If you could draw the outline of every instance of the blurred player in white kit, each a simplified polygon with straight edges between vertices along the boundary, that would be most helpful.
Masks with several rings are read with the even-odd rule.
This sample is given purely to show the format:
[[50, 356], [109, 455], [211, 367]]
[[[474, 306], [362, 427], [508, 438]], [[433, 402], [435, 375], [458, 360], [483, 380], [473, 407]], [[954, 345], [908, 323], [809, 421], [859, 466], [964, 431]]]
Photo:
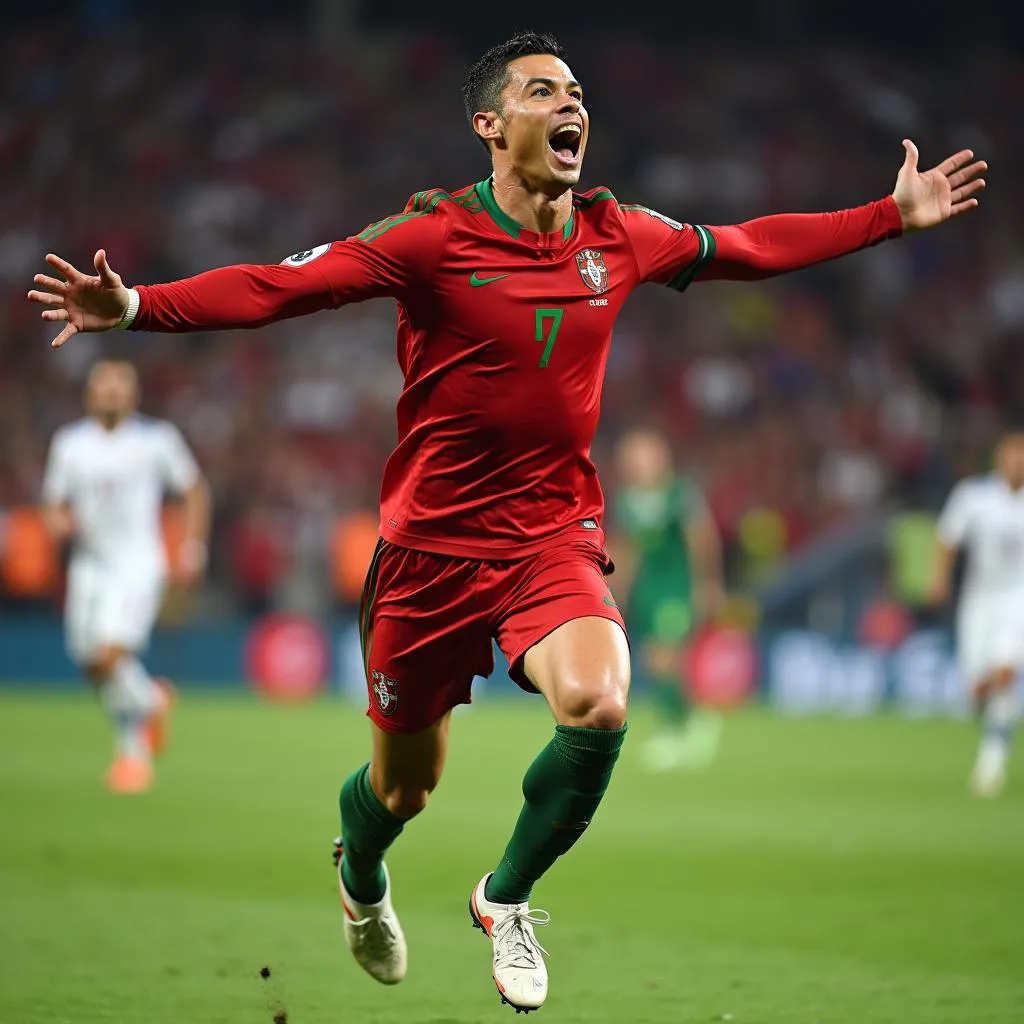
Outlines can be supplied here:
[[65, 630], [69, 654], [98, 688], [116, 729], [116, 754], [105, 778], [108, 788], [119, 793], [143, 793], [153, 782], [153, 755], [159, 752], [173, 693], [168, 683], [152, 679], [139, 659], [160, 608], [168, 574], [161, 525], [162, 500], [166, 491], [184, 497], [186, 526], [175, 581], [187, 586], [200, 578], [206, 566], [210, 509], [209, 490], [180, 432], [170, 423], [137, 415], [138, 383], [135, 367], [124, 361], [101, 361], [92, 367], [85, 390], [86, 417], [57, 431], [51, 444], [43, 487], [44, 517], [56, 541], [71, 544], [65, 607]]
[[995, 796], [1003, 789], [1012, 733], [1021, 713], [1021, 676], [1024, 665], [1024, 426], [1004, 432], [998, 444], [994, 474], [966, 478], [954, 487], [938, 522], [936, 571], [931, 595], [937, 604], [949, 599], [957, 550], [963, 547], [967, 555], [966, 573], [957, 611], [957, 648], [962, 671], [971, 690], [982, 722], [982, 736], [971, 779], [971, 787], [978, 796]]

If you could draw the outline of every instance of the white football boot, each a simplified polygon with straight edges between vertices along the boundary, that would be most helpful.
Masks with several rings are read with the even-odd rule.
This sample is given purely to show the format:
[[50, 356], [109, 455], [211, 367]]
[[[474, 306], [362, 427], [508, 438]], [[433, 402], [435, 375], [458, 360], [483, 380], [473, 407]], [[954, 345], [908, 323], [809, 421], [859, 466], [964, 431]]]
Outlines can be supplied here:
[[533, 927], [549, 924], [550, 915], [544, 910], [530, 910], [528, 904], [501, 904], [486, 900], [485, 889], [490, 873], [478, 883], [471, 896], [469, 907], [474, 926], [484, 931], [491, 940], [493, 948], [493, 979], [503, 1002], [512, 1006], [518, 1012], [529, 1012], [540, 1007], [547, 996], [548, 976], [544, 956], [546, 952], [534, 936]]
[[979, 752], [970, 780], [970, 789], [975, 796], [985, 799], [995, 798], [1000, 795], [1005, 785], [1006, 777], [1006, 751], [1001, 745], [984, 744]]
[[342, 877], [341, 866], [343, 851], [341, 840], [337, 838], [334, 842], [334, 859], [337, 870], [339, 892], [344, 913], [344, 931], [347, 944], [358, 964], [377, 981], [390, 985], [399, 983], [407, 973], [407, 945], [401, 926], [392, 905], [390, 879], [385, 865], [386, 890], [383, 897], [377, 904], [361, 904], [348, 893]]

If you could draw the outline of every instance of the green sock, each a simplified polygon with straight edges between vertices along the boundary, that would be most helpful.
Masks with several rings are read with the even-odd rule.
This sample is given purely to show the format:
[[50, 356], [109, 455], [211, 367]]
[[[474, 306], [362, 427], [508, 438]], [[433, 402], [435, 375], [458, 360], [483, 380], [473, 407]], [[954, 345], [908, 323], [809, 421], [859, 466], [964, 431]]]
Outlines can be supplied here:
[[379, 800], [371, 787], [369, 779], [369, 764], [365, 764], [346, 779], [342, 787], [339, 800], [342, 822], [343, 856], [341, 866], [343, 881], [348, 892], [358, 903], [371, 904], [379, 902], [384, 897], [386, 882], [383, 867], [383, 855], [401, 832], [405, 822], [391, 813]]
[[487, 899], [502, 903], [522, 903], [527, 901], [533, 885], [556, 860], [571, 848], [589, 824], [606, 790], [626, 732], [626, 725], [616, 731], [558, 725], [552, 740], [530, 765], [522, 782], [525, 802], [502, 860], [488, 881], [485, 892]]
[[655, 678], [653, 682], [656, 707], [660, 718], [665, 722], [673, 726], [682, 726], [689, 717], [690, 704], [680, 680], [673, 676]]

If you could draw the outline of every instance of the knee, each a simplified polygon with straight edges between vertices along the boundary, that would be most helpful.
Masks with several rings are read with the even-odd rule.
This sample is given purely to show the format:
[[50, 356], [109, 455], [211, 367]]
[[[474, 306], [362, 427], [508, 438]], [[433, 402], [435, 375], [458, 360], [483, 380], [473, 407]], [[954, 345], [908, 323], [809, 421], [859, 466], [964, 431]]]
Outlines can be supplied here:
[[85, 676], [93, 685], [97, 687], [104, 683], [108, 676], [108, 672], [106, 672], [100, 662], [94, 660], [87, 663], [82, 666], [82, 671]]
[[108, 679], [123, 653], [119, 648], [107, 646], [99, 648], [93, 656], [85, 666], [85, 673], [93, 683], [99, 684]]
[[381, 802], [389, 812], [397, 818], [410, 819], [418, 815], [426, 808], [430, 795], [436, 784], [427, 785], [420, 784], [400, 784], [394, 785], [387, 789], [381, 798]]
[[628, 684], [624, 680], [622, 684], [597, 690], [575, 681], [560, 688], [560, 698], [557, 716], [559, 724], [592, 729], [619, 730], [626, 724], [628, 705]]
[[430, 796], [439, 782], [441, 772], [430, 769], [424, 771], [422, 765], [419, 771], [410, 772], [407, 778], [391, 778], [379, 779], [371, 767], [371, 783], [380, 801], [391, 814], [402, 819], [410, 819], [421, 813], [426, 807]]

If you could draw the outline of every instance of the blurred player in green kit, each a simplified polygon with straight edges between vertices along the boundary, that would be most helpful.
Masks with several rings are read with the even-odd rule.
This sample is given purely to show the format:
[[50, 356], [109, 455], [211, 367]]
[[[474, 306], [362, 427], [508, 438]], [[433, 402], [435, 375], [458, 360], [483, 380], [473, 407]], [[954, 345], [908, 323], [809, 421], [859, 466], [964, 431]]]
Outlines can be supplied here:
[[718, 531], [700, 489], [693, 481], [676, 473], [668, 440], [656, 430], [645, 428], [630, 431], [620, 439], [616, 455], [619, 483], [617, 507], [617, 532], [624, 548], [617, 560], [628, 589], [625, 616], [632, 642], [635, 677], [653, 686], [664, 727], [644, 746], [644, 764], [653, 771], [705, 766], [715, 758], [721, 730], [721, 718], [709, 709], [693, 708], [683, 677], [683, 646], [695, 627], [718, 616], [724, 597], [721, 544]]

